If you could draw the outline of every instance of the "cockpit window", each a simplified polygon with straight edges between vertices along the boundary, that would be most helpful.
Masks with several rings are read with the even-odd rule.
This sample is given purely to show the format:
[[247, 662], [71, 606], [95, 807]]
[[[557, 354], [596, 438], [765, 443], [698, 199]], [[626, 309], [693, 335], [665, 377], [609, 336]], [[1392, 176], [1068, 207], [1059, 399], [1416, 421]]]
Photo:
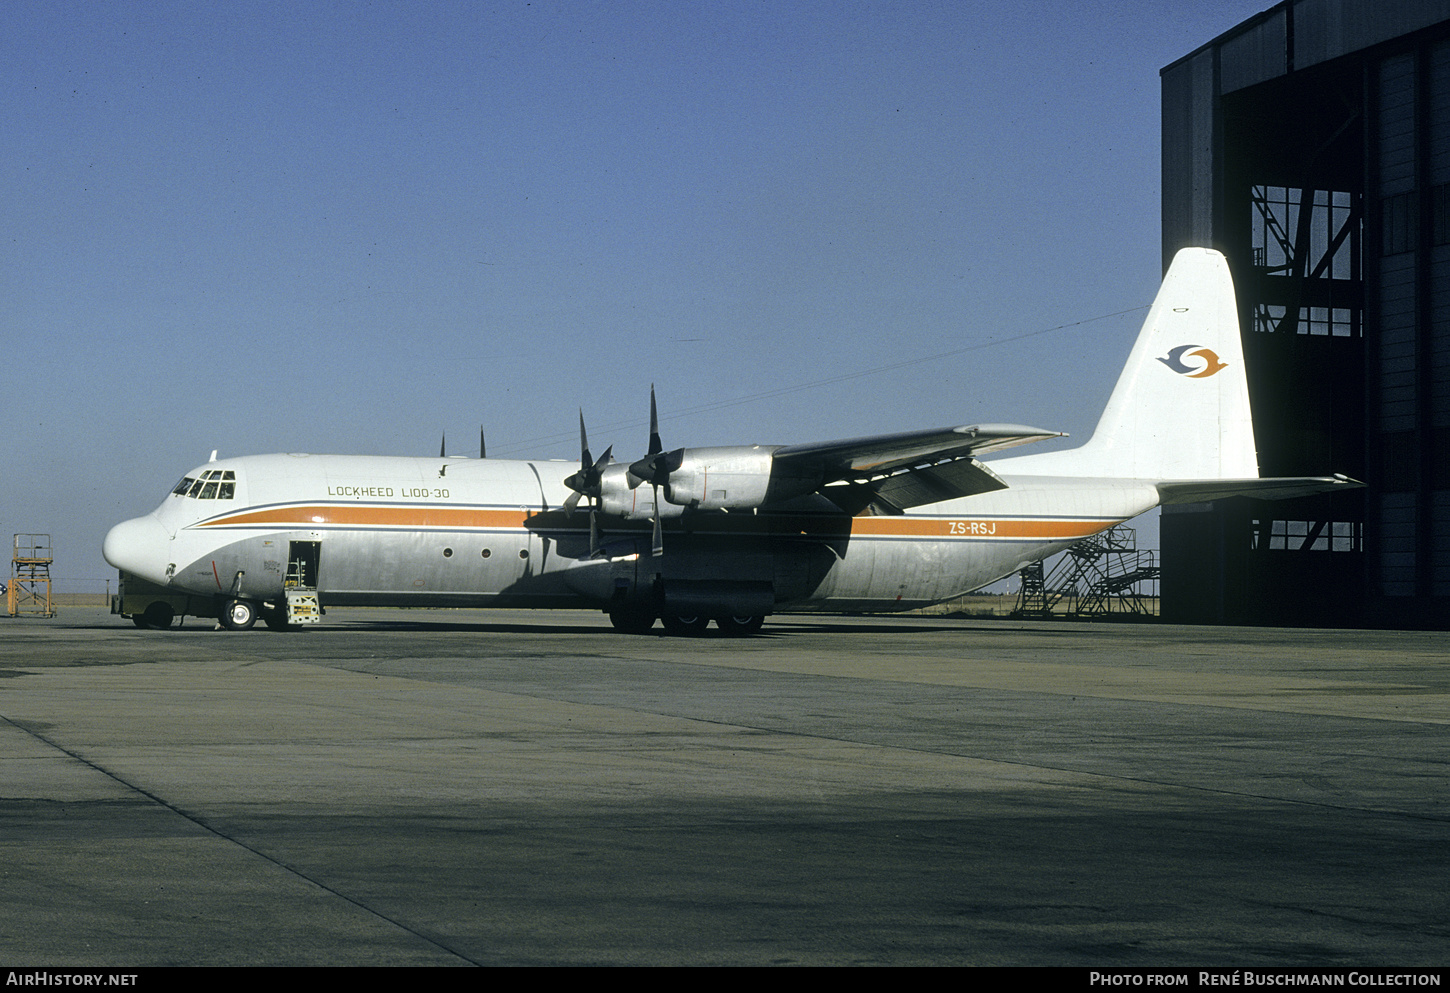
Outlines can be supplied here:
[[203, 499], [233, 499], [235, 491], [235, 475], [233, 470], [206, 470], [198, 477], [185, 477], [172, 489], [172, 495]]

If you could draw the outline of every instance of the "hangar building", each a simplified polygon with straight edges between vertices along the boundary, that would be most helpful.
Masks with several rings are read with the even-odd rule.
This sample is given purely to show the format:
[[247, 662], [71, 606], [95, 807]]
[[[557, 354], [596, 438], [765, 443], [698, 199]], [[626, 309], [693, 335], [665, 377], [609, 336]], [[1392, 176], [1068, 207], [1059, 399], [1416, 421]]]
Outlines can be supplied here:
[[1284, 0], [1161, 70], [1164, 266], [1181, 246], [1208, 245], [1226, 253], [1235, 278], [1262, 475], [1285, 476], [1341, 472], [1367, 482], [1366, 490], [1280, 502], [1234, 500], [1164, 509], [1162, 611], [1164, 620], [1203, 623], [1450, 628], [1450, 0]]

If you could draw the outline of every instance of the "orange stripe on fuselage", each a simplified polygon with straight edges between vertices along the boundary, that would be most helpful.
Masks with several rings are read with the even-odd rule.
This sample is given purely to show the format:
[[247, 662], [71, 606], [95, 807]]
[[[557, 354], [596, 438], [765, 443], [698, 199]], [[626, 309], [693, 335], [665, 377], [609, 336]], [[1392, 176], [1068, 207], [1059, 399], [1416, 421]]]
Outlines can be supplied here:
[[522, 528], [527, 515], [521, 510], [496, 510], [434, 506], [358, 506], [328, 506], [282, 507], [251, 511], [203, 522], [202, 527], [275, 525], [311, 526], [319, 524], [335, 526], [421, 528]]
[[[199, 523], [197, 527], [311, 526], [464, 529], [522, 529], [532, 515], [524, 511], [423, 505], [395, 506], [346, 505], [341, 506], [313, 505], [256, 509]], [[913, 517], [882, 516], [852, 518], [849, 523], [851, 535], [897, 538], [985, 538], [1031, 540], [1078, 540], [1117, 524], [1117, 520], [1089, 520]], [[782, 528], [783, 520], [727, 515], [714, 522], [743, 527], [749, 532], [790, 533], [793, 529]], [[821, 519], [804, 518], [801, 523], [808, 533]], [[702, 520], [697, 526], [704, 534], [716, 529]]]
[[1034, 519], [867, 517], [852, 519], [852, 534], [898, 537], [987, 538], [1056, 540], [1063, 539], [1075, 540], [1092, 535], [1119, 522], [1115, 520], [1048, 520]]

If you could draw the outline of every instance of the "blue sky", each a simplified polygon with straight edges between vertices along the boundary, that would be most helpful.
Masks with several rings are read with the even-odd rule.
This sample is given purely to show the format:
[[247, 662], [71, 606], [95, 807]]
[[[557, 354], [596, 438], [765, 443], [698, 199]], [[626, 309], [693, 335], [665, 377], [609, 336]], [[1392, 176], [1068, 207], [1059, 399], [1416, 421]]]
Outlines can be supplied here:
[[665, 444], [791, 443], [979, 421], [1006, 421], [1089, 434], [1159, 280], [1159, 69], [1270, 4], [1268, 0], [961, 3], [740, 2], [73, 3], [9, 3], [0, 45], [3, 218], [0, 245], [1, 378], [8, 414], [0, 468], [0, 533], [51, 532], [61, 590], [113, 574], [99, 556], [106, 528], [157, 505], [176, 478], [217, 449], [225, 456], [275, 451], [435, 454], [443, 430], [468, 455], [483, 424], [492, 457], [576, 458], [576, 411], [583, 407], [596, 453], [612, 443], [622, 459], [644, 452], [650, 383], [657, 385]]

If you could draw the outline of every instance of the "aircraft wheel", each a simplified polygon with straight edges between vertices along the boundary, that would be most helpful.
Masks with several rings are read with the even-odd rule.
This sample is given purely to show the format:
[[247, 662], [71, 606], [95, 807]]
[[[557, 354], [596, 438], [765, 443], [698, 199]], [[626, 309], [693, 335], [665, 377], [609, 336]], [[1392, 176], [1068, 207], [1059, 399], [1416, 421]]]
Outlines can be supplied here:
[[754, 616], [732, 616], [717, 618], [716, 622], [719, 629], [724, 635], [731, 637], [745, 637], [752, 636], [758, 633], [763, 625], [765, 619], [763, 615]]
[[132, 620], [137, 627], [145, 629], [169, 629], [175, 616], [169, 604], [157, 601], [150, 604], [143, 613], [133, 615]]
[[226, 601], [219, 619], [223, 626], [230, 630], [247, 630], [253, 626], [257, 618], [257, 609], [255, 604], [249, 601], [237, 599]]
[[688, 616], [672, 615], [666, 614], [661, 619], [667, 634], [674, 636], [698, 637], [704, 633], [709, 623], [708, 617], [690, 615]]
[[628, 634], [647, 634], [652, 628], [656, 619], [654, 613], [643, 610], [617, 610], [609, 612], [611, 623], [616, 631]]

